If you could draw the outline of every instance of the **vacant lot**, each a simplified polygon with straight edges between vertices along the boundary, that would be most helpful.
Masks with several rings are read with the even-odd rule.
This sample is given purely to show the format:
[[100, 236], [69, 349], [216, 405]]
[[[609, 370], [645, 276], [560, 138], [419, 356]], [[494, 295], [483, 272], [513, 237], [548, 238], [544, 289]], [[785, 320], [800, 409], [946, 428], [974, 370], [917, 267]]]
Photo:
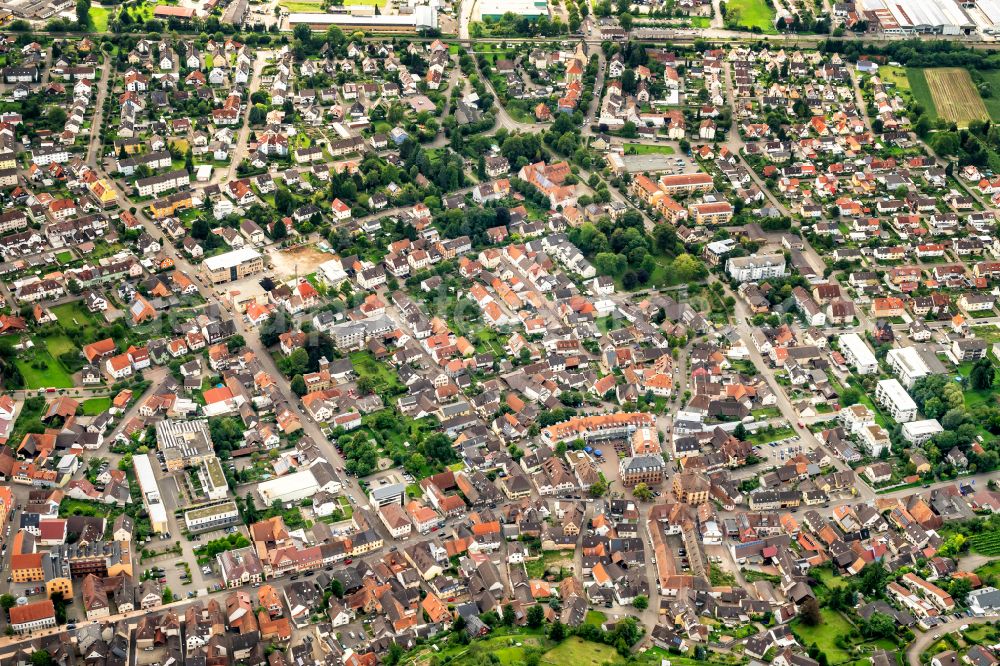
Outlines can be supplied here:
[[967, 70], [958, 68], [933, 68], [923, 70], [938, 116], [966, 127], [971, 120], [989, 120], [989, 114]]
[[284, 250], [270, 249], [268, 254], [273, 266], [276, 277], [282, 280], [291, 278], [296, 275], [305, 276], [314, 272], [319, 265], [331, 259], [331, 255], [311, 245], [303, 245]]

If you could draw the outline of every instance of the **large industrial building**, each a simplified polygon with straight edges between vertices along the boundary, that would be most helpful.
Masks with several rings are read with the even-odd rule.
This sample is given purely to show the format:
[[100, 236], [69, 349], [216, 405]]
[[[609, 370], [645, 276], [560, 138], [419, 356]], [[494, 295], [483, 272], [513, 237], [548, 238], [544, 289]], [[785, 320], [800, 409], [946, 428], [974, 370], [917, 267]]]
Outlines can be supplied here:
[[359, 13], [290, 13], [287, 20], [289, 30], [302, 23], [308, 25], [314, 30], [323, 31], [334, 25], [347, 29], [380, 32], [403, 33], [415, 33], [421, 30], [438, 28], [437, 11], [434, 7], [418, 6], [413, 9], [412, 13], [389, 15], [359, 15]]
[[478, 20], [484, 20], [488, 19], [497, 20], [507, 13], [511, 13], [517, 16], [523, 16], [531, 20], [544, 16], [549, 17], [548, 4], [545, 0], [481, 0], [476, 4], [479, 15]]
[[977, 29], [976, 22], [968, 15], [959, 2], [934, 0], [859, 0], [856, 5], [858, 14], [867, 20], [871, 29], [888, 34], [902, 35], [917, 34], [933, 34], [952, 35], [969, 34]]

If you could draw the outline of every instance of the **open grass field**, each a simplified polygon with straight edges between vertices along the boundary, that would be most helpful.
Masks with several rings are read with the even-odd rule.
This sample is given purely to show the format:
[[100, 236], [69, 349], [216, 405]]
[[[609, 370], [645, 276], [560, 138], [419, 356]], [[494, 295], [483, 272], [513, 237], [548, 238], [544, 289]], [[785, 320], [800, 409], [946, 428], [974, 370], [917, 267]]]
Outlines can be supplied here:
[[733, 0], [727, 3], [727, 10], [739, 12], [739, 24], [749, 28], [759, 28], [764, 34], [777, 34], [774, 26], [775, 14], [774, 10], [768, 6], [764, 0]]
[[839, 612], [821, 608], [822, 623], [814, 627], [810, 627], [799, 621], [792, 622], [793, 631], [802, 639], [804, 645], [809, 645], [813, 643], [825, 654], [830, 664], [837, 664], [851, 658], [850, 653], [835, 645], [838, 637], [849, 635], [854, 628]]
[[893, 84], [898, 90], [905, 91], [910, 91], [910, 83], [907, 74], [907, 70], [901, 67], [883, 66], [879, 68], [878, 74], [884, 83], [889, 84]]
[[909, 84], [910, 91], [916, 101], [926, 109], [927, 114], [930, 119], [936, 119], [938, 115], [925, 74], [925, 70], [917, 68], [907, 68], [906, 73]]
[[632, 143], [625, 143], [624, 147], [626, 155], [631, 154], [641, 155], [650, 154], [661, 154], [668, 155], [676, 153], [674, 148], [668, 145], [655, 145]]
[[939, 117], [966, 127], [971, 120], [989, 120], [989, 114], [967, 70], [959, 68], [931, 68], [923, 71]]
[[278, 4], [292, 13], [323, 13], [321, 2], [311, 2], [307, 0], [283, 0]]
[[386, 0], [344, 0], [344, 6], [357, 5], [371, 5], [373, 4], [378, 7], [384, 7], [386, 3]]
[[104, 329], [103, 325], [97, 321], [93, 314], [88, 311], [81, 301], [73, 301], [50, 308], [65, 329], [76, 331], [76, 341], [81, 347], [85, 345], [107, 336], [102, 334]]
[[540, 663], [552, 666], [600, 666], [607, 663], [612, 663], [618, 659], [618, 655], [613, 647], [589, 642], [574, 636], [566, 640], [557, 647], [544, 654]]
[[95, 397], [83, 401], [81, 405], [83, 410], [84, 415], [91, 416], [96, 416], [108, 410], [111, 405], [111, 397]]
[[976, 80], [982, 80], [990, 84], [993, 91], [993, 95], [989, 97], [984, 97], [983, 101], [989, 115], [993, 121], [1000, 121], [1000, 70], [976, 70]]
[[64, 388], [69, 388], [73, 386], [73, 381], [71, 376], [63, 367], [49, 352], [45, 347], [37, 346], [23, 356], [16, 359], [16, 364], [24, 379], [25, 386], [30, 389], [47, 387]]
[[54, 335], [47, 337], [37, 336], [34, 340], [36, 345], [43, 344], [55, 358], [65, 353], [77, 350], [77, 347], [70, 338], [65, 335]]
[[89, 8], [89, 16], [93, 29], [97, 32], [107, 32], [110, 12], [109, 10], [100, 6], [94, 5]]

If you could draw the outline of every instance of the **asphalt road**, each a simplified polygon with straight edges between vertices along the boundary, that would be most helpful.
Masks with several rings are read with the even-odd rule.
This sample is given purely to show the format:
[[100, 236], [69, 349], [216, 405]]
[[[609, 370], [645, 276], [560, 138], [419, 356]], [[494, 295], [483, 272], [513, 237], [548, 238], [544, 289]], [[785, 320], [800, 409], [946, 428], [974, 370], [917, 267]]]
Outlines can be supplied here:
[[935, 627], [917, 637], [906, 649], [906, 656], [909, 666], [922, 666], [919, 655], [943, 635], [958, 630], [962, 625], [985, 624], [997, 622], [1000, 618], [996, 616], [983, 617], [961, 618]]

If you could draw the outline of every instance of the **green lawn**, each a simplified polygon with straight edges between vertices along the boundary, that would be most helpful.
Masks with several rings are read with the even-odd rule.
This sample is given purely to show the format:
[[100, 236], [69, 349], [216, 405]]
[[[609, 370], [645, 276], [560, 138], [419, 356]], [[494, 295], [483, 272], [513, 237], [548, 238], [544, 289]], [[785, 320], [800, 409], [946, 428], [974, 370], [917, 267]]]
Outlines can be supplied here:
[[93, 416], [101, 414], [109, 409], [111, 405], [111, 397], [95, 397], [83, 401], [82, 406], [84, 415]]
[[829, 568], [822, 567], [820, 568], [815, 568], [810, 571], [810, 574], [819, 580], [823, 585], [829, 589], [839, 588], [847, 585], [847, 583], [843, 577], [835, 576]]
[[559, 645], [542, 656], [541, 663], [552, 666], [601, 666], [608, 663], [613, 663], [619, 659], [617, 652], [610, 646], [588, 642], [575, 636], [569, 638]]
[[350, 359], [356, 373], [361, 377], [369, 377], [374, 380], [376, 393], [387, 390], [395, 394], [403, 388], [394, 370], [386, 364], [377, 362], [371, 354], [365, 351], [358, 351], [350, 354]]
[[901, 67], [895, 67], [884, 65], [879, 68], [878, 75], [884, 83], [888, 84], [890, 83], [896, 86], [897, 90], [906, 91], [910, 91], [910, 82], [905, 69]]
[[285, 0], [279, 3], [282, 7], [286, 8], [290, 13], [323, 13], [321, 2], [314, 2], [294, 0]]
[[73, 256], [70, 251], [63, 251], [56, 254], [55, 257], [58, 263], [63, 264], [72, 261]]
[[674, 148], [668, 145], [654, 145], [631, 143], [626, 143], [624, 146], [626, 155], [631, 154], [643, 155], [646, 154], [663, 154], [667, 155], [676, 153]]
[[90, 21], [95, 32], [106, 32], [108, 28], [109, 10], [103, 7], [96, 5], [92, 5], [89, 10], [89, 15]]
[[910, 87], [911, 92], [915, 100], [925, 108], [928, 116], [932, 120], [937, 118], [937, 113], [929, 87], [923, 69], [915, 68], [907, 68], [906, 72]]
[[836, 641], [838, 637], [849, 635], [853, 629], [852, 625], [838, 612], [821, 608], [822, 623], [814, 627], [806, 626], [803, 622], [797, 620], [792, 623], [792, 629], [801, 639], [802, 644], [807, 645], [814, 643], [826, 656], [829, 663], [834, 664], [840, 663], [851, 658], [850, 653], [836, 646]]
[[46, 337], [40, 336], [35, 336], [34, 341], [36, 345], [44, 345], [49, 351], [56, 358], [65, 353], [74, 351], [78, 349], [77, 345], [65, 335], [54, 335]]
[[777, 34], [774, 26], [775, 14], [774, 10], [766, 4], [765, 0], [732, 0], [726, 4], [728, 13], [735, 11], [739, 13], [739, 24], [748, 28], [758, 28], [766, 34]]
[[607, 617], [603, 612], [591, 610], [587, 612], [584, 623], [587, 624], [600, 627], [607, 619]]
[[759, 433], [749, 434], [747, 440], [755, 444], [761, 445], [765, 444], [794, 435], [795, 431], [788, 426], [783, 428], [774, 428], [770, 430], [766, 430], [762, 429]]
[[16, 365], [24, 379], [25, 387], [31, 389], [47, 387], [64, 388], [71, 388], [74, 384], [71, 376], [55, 358], [45, 348], [37, 346], [24, 354], [23, 358], [17, 358]]
[[692, 27], [706, 29], [711, 26], [711, 19], [708, 17], [691, 17], [690, 20]]
[[61, 324], [66, 330], [71, 330], [79, 332], [75, 334], [76, 344], [81, 346], [94, 342], [107, 336], [104, 325], [96, 320], [93, 314], [88, 311], [81, 301], [74, 301], [50, 308]]

